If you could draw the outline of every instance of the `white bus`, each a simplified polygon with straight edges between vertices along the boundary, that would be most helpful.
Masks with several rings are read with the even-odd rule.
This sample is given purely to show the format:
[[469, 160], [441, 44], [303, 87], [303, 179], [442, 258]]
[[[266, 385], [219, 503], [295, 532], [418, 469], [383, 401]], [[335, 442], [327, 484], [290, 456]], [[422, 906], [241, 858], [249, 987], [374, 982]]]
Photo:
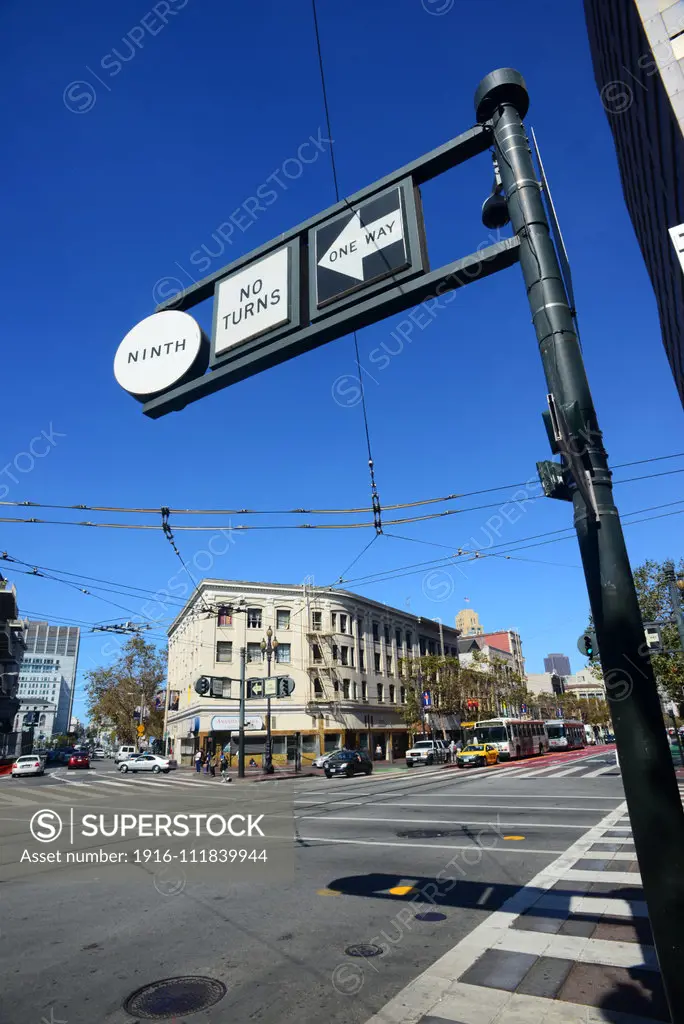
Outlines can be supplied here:
[[550, 750], [580, 749], [586, 746], [587, 740], [584, 723], [578, 721], [559, 719], [546, 721], [546, 729], [549, 739], [549, 746]]
[[467, 742], [471, 742], [492, 744], [496, 746], [501, 760], [512, 760], [542, 754], [549, 751], [549, 741], [544, 720], [498, 718], [484, 720], [476, 723], [467, 730]]

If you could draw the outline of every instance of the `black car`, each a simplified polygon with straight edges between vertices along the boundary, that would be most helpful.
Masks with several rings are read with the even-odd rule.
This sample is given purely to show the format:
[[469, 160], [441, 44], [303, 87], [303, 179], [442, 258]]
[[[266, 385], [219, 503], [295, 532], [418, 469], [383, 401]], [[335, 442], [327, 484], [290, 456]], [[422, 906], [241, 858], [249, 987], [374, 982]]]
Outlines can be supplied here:
[[340, 750], [328, 759], [324, 767], [325, 774], [327, 778], [340, 775], [351, 777], [357, 774], [371, 775], [374, 766], [366, 750]]

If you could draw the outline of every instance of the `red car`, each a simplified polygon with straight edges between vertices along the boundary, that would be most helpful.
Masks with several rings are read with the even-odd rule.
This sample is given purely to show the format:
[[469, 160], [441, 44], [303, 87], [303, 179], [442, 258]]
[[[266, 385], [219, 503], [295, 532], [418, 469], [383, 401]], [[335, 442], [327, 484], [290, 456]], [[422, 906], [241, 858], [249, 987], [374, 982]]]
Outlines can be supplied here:
[[90, 768], [90, 758], [88, 753], [83, 751], [78, 751], [71, 754], [69, 758], [67, 766], [69, 769], [76, 768]]

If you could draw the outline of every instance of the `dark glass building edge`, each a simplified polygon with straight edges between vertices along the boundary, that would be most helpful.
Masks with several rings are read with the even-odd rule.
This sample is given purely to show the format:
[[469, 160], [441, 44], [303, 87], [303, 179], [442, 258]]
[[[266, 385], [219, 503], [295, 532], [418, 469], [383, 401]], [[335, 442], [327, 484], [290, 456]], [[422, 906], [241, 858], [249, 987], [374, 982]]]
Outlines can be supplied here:
[[656, 297], [664, 346], [680, 398], [684, 406], [684, 276], [668, 230], [684, 222], [684, 138], [654, 57], [634, 0], [583, 0], [596, 81], [614, 138], [624, 197]]

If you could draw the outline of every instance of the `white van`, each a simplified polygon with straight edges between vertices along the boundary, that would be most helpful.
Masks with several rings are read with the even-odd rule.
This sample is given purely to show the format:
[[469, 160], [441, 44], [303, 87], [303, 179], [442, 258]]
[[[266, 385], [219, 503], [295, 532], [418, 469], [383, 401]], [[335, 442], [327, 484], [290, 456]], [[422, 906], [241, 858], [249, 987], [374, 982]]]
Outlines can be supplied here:
[[134, 756], [137, 752], [134, 745], [122, 745], [114, 756], [115, 763], [118, 764]]

